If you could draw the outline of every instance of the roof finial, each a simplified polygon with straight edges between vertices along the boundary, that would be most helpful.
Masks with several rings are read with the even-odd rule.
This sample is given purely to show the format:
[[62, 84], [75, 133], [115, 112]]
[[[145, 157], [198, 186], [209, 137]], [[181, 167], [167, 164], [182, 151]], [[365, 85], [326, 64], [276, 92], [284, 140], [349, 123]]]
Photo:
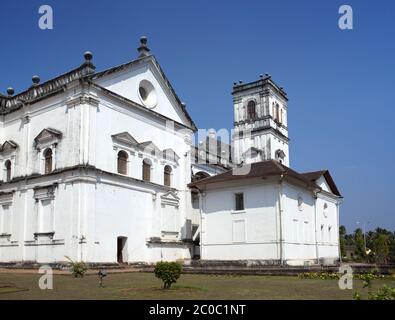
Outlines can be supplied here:
[[14, 94], [14, 89], [12, 87], [8, 87], [7, 89], [7, 93], [9, 97], [13, 96]]
[[96, 68], [92, 62], [93, 55], [92, 52], [88, 51], [87, 50], [84, 54], [84, 58], [85, 60], [81, 67], [83, 67], [82, 74], [84, 76], [89, 75], [94, 73]]
[[34, 75], [32, 78], [33, 86], [35, 86], [39, 85], [40, 81], [40, 77], [38, 75]]
[[146, 36], [142, 36], [140, 39], [140, 47], [138, 49], [139, 54], [139, 58], [142, 57], [148, 56], [150, 51], [150, 50], [147, 45], [147, 38]]
[[84, 57], [86, 62], [91, 62], [92, 58], [93, 58], [93, 54], [89, 51], [87, 51], [84, 53]]

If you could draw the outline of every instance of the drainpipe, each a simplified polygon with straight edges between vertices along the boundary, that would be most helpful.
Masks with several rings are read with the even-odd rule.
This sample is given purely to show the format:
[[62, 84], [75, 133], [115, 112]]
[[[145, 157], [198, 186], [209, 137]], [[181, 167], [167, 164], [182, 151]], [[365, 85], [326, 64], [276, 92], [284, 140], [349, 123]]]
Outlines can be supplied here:
[[318, 233], [317, 226], [317, 204], [318, 196], [315, 192], [314, 196], [315, 198], [314, 210], [315, 230], [315, 238], [316, 256], [317, 264], [319, 264], [319, 253], [318, 242], [318, 238], [317, 231]]
[[202, 211], [203, 200], [202, 197], [202, 191], [197, 187], [195, 188], [198, 190], [199, 200], [199, 207], [200, 225], [200, 260], [202, 260], [203, 252], [203, 228]]
[[280, 236], [279, 240], [280, 244], [280, 264], [281, 266], [284, 265], [283, 239], [282, 222], [282, 207], [281, 203], [282, 193], [282, 186], [284, 174], [281, 174], [279, 182], [279, 196], [278, 200], [279, 202], [278, 209], [279, 207], [279, 226]]
[[337, 225], [338, 245], [339, 261], [341, 265], [342, 263], [341, 249], [340, 242], [340, 229], [339, 231], [340, 226], [339, 213], [340, 202], [339, 199], [336, 203], [337, 215]]

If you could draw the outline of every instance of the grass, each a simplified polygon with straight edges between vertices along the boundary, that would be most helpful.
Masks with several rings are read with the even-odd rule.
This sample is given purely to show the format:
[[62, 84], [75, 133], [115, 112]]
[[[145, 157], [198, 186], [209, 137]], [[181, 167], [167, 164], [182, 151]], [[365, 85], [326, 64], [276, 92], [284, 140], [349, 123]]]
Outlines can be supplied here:
[[[40, 290], [38, 286], [39, 274], [30, 274], [2, 273], [0, 277], [0, 300], [5, 299], [118, 299], [189, 299], [197, 300], [216, 299], [226, 300], [243, 299], [324, 299], [337, 300], [352, 299], [355, 290], [366, 294], [366, 289], [362, 289], [362, 282], [354, 279], [354, 290], [339, 290], [338, 280], [321, 280], [299, 279], [295, 276], [236, 276], [194, 275], [188, 274], [182, 275], [178, 282], [169, 290], [163, 290], [161, 281], [155, 278], [154, 274], [146, 273], [121, 273], [109, 274], [104, 280], [104, 286], [100, 288], [98, 277], [94, 275], [89, 275], [79, 279], [68, 275], [54, 275], [53, 290]], [[374, 290], [385, 284], [395, 286], [395, 280], [375, 280], [372, 285]]]

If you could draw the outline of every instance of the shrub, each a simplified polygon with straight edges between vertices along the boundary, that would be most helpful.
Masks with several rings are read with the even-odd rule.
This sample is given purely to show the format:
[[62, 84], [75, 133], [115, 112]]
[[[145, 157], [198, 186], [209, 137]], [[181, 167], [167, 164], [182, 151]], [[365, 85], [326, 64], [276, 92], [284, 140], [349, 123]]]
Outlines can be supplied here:
[[327, 280], [340, 279], [339, 274], [331, 272], [305, 272], [307, 273], [302, 273], [298, 274], [298, 278], [301, 279], [314, 279]]
[[375, 280], [375, 275], [371, 273], [366, 273], [368, 274], [363, 274], [358, 276], [357, 278], [363, 281], [363, 288], [367, 288], [365, 287], [371, 288], [371, 283], [374, 278]]
[[[362, 280], [363, 284], [363, 288], [367, 288], [368, 292], [368, 300], [395, 300], [395, 287], [390, 287], [385, 285], [376, 292], [372, 292], [372, 281], [378, 279], [392, 279], [393, 275], [388, 276], [382, 275], [375, 272], [371, 273], [361, 274], [353, 277], [357, 279]], [[362, 298], [360, 292], [354, 292], [354, 300], [361, 300]]]
[[385, 285], [376, 292], [378, 293], [371, 294], [369, 295], [369, 299], [372, 300], [395, 300], [395, 287], [390, 287], [386, 285]]
[[355, 293], [354, 291], [353, 298], [355, 300], [362, 300], [361, 294], [360, 293], [356, 291]]
[[[395, 300], [395, 287], [390, 287], [386, 285], [383, 286], [383, 287], [379, 289], [376, 293], [372, 293], [369, 287], [368, 298], [370, 300]], [[361, 294], [359, 292], [355, 292], [353, 298], [354, 296], [354, 300], [362, 300]]]
[[[310, 279], [331, 280], [339, 280], [342, 275], [342, 274], [331, 272], [304, 272], [306, 273], [302, 273], [298, 274], [298, 278], [301, 279]], [[375, 273], [367, 273], [365, 274], [359, 274], [353, 275], [354, 280], [355, 279], [362, 280], [364, 284], [364, 288], [370, 286], [370, 282], [373, 280], [384, 279], [390, 278], [387, 276]]]
[[176, 283], [181, 274], [182, 270], [182, 266], [180, 263], [174, 262], [158, 262], [155, 266], [154, 272], [156, 277], [162, 280], [164, 285], [163, 288], [165, 289], [169, 289], [173, 283]]
[[70, 262], [70, 269], [72, 273], [76, 278], [84, 276], [88, 270], [88, 269], [87, 265], [83, 262], [74, 262], [73, 260], [66, 256], [66, 257]]

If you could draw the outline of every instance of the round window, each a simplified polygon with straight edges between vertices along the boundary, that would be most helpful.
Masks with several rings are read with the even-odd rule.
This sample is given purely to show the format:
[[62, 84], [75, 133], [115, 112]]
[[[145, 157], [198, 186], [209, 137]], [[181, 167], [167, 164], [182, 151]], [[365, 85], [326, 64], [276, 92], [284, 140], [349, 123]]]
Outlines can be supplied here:
[[148, 95], [146, 89], [144, 87], [140, 87], [139, 90], [140, 95], [143, 101], [145, 101], [147, 99]]
[[139, 85], [139, 89], [138, 90], [140, 99], [145, 106], [149, 108], [154, 108], [157, 104], [157, 95], [154, 87], [151, 82], [150, 82], [146, 80], [142, 80]]

